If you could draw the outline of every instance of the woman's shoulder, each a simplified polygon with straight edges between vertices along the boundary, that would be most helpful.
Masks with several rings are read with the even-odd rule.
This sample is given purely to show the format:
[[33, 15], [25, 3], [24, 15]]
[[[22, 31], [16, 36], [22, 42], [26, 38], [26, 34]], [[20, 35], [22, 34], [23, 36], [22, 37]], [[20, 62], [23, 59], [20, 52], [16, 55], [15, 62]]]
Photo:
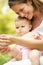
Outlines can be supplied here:
[[43, 26], [43, 19], [40, 25], [41, 26]]
[[43, 27], [43, 19], [42, 21], [38, 27], [38, 28]]

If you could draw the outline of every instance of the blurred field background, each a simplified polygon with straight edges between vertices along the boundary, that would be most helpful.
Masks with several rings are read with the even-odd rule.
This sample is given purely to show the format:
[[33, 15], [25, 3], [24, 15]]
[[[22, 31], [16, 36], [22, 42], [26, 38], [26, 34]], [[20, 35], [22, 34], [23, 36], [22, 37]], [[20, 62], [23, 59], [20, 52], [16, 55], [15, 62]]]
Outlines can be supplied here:
[[[0, 0], [0, 34], [9, 34], [16, 35], [15, 26], [15, 19], [16, 19], [18, 15], [9, 8], [8, 4], [8, 0]], [[2, 65], [6, 62], [10, 60], [10, 55], [8, 54], [4, 55], [0, 54], [0, 65]]]
[[8, 5], [8, 1], [6, 0], [0, 0], [0, 34], [15, 34], [16, 33], [15, 28], [15, 20], [17, 16], [18, 15], [14, 13], [16, 12], [14, 12], [10, 9]]

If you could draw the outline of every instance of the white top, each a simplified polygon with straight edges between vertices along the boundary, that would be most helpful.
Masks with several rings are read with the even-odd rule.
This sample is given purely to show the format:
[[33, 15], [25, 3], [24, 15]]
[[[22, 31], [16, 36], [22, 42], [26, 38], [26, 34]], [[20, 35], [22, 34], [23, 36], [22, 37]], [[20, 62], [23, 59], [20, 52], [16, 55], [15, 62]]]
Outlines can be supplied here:
[[35, 29], [32, 31], [39, 33], [42, 37], [43, 35], [43, 20], [40, 25]]

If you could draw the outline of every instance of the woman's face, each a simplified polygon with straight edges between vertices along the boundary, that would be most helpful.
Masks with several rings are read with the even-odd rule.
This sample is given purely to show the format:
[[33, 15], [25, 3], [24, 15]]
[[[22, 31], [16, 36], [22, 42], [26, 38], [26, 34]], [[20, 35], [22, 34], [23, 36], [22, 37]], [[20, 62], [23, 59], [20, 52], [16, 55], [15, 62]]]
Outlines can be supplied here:
[[22, 17], [24, 17], [30, 20], [32, 19], [33, 15], [33, 10], [34, 10], [32, 5], [31, 4], [19, 3], [21, 4], [17, 4], [11, 7], [14, 11]]

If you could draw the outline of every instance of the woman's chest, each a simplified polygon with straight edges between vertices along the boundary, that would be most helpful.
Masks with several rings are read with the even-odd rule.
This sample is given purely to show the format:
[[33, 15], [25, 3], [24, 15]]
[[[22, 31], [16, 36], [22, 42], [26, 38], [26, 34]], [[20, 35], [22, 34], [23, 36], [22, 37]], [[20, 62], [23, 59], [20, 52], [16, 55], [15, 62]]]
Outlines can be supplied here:
[[38, 20], [34, 20], [32, 23], [32, 29], [34, 29], [38, 27], [41, 23], [43, 21]]

